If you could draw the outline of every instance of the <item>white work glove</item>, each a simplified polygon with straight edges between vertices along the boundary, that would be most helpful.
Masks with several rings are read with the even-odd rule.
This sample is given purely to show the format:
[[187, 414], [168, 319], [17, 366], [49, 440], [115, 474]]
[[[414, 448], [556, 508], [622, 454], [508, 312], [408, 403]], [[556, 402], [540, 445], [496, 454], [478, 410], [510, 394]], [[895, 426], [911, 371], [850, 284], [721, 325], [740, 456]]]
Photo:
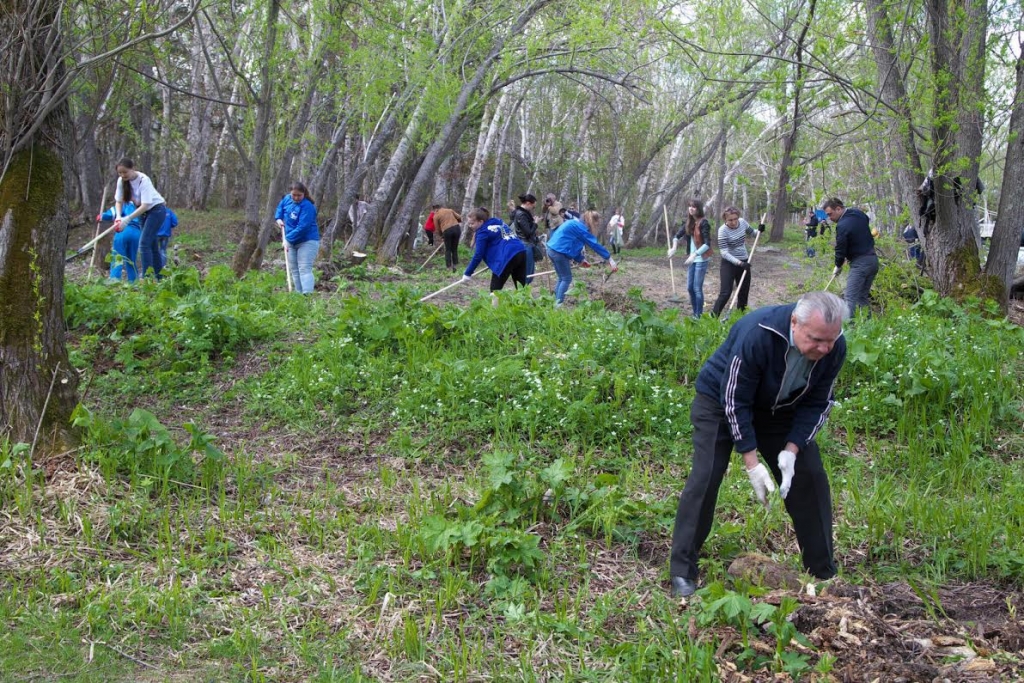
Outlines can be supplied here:
[[832, 275], [834, 276], [832, 277], [838, 276], [841, 270], [841, 266], [836, 266], [833, 271]]
[[775, 491], [775, 484], [769, 471], [762, 462], [757, 464], [754, 468], [746, 470], [757, 499], [765, 506], [768, 507], [768, 494]]
[[470, 276], [463, 274], [463, 275], [460, 281], [461, 284], [465, 284], [471, 282], [472, 278]]
[[618, 269], [617, 262], [612, 258], [610, 256], [607, 262], [610, 268], [611, 272], [617, 272]]
[[667, 250], [667, 256], [670, 260], [673, 257], [677, 250], [678, 246], [678, 238], [673, 238], [672, 242], [672, 246]]
[[698, 254], [694, 251], [695, 252], [691, 252], [684, 262], [684, 265], [688, 265], [692, 264], [695, 260]]
[[795, 464], [796, 454], [788, 450], [782, 450], [778, 456], [777, 462], [782, 475], [782, 481], [779, 489], [782, 499], [786, 498], [790, 489], [795, 472]]
[[277, 219], [276, 222], [279, 227], [279, 228], [283, 229], [284, 228], [284, 224], [283, 220], [279, 219]]

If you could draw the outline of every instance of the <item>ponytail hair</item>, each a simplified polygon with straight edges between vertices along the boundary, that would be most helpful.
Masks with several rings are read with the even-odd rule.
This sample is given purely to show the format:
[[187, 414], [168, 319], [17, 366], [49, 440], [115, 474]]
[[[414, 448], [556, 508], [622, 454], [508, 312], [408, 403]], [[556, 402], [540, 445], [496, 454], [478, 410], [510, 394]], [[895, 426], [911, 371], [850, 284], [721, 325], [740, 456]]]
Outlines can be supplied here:
[[[133, 202], [131, 183], [119, 178], [118, 180], [122, 186], [122, 203]], [[119, 167], [123, 167], [127, 169], [134, 169], [134, 162], [131, 158], [123, 157], [115, 164], [115, 169]]]

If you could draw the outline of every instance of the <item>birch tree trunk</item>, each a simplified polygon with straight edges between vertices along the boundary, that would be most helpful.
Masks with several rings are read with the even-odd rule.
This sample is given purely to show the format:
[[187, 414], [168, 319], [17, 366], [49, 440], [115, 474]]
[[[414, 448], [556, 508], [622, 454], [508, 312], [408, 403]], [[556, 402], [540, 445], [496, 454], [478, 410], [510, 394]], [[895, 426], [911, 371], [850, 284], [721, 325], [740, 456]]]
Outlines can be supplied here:
[[423, 162], [409, 186], [409, 190], [384, 243], [377, 255], [378, 262], [386, 262], [395, 259], [400, 239], [416, 216], [428, 193], [431, 180], [446, 153], [453, 145], [468, 123], [467, 112], [471, 100], [503, 52], [508, 41], [514, 37], [521, 35], [523, 30], [535, 15], [555, 0], [533, 0], [519, 15], [503, 34], [496, 38], [491, 49], [483, 58], [470, 79], [461, 88], [450, 116], [440, 132], [428, 149]]
[[473, 163], [467, 179], [465, 192], [460, 211], [460, 215], [467, 216], [469, 211], [475, 206], [475, 199], [485, 163], [490, 152], [491, 145], [496, 136], [505, 103], [507, 99], [507, 92], [503, 92], [496, 105], [485, 107], [478, 134]]
[[[400, 172], [408, 157], [419, 134], [419, 129], [425, 113], [425, 94], [418, 102], [391, 158], [382, 178], [375, 191], [369, 207], [360, 224], [354, 228], [353, 235], [346, 250], [348, 255], [355, 251], [365, 251], [371, 232], [376, 232], [391, 208], [387, 200], [400, 176]], [[389, 118], [391, 135], [397, 128], [397, 120], [394, 114]], [[362, 166], [364, 176], [371, 162], [368, 158]], [[374, 158], [378, 155], [383, 144], [383, 140], [379, 140]]]

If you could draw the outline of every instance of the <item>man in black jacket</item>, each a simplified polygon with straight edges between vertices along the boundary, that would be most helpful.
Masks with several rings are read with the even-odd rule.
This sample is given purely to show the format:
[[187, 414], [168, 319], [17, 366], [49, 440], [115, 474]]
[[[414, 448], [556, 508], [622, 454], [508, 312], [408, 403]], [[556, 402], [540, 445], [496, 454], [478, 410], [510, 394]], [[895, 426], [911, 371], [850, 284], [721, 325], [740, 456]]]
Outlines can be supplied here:
[[833, 404], [833, 385], [847, 354], [841, 326], [847, 309], [840, 297], [825, 292], [810, 292], [794, 304], [766, 307], [748, 314], [734, 325], [725, 341], [704, 365], [696, 380], [696, 395], [691, 407], [693, 463], [679, 502], [673, 535], [670, 568], [673, 597], [685, 597], [697, 591], [698, 555], [711, 529], [718, 492], [734, 449], [741, 453], [755, 496], [766, 506], [778, 480], [787, 512], [791, 516], [806, 570], [819, 579], [829, 579], [837, 573], [833, 558], [832, 511], [829, 483], [815, 438], [825, 422]]
[[852, 318], [855, 314], [857, 308], [870, 306], [870, 290], [879, 268], [879, 262], [874, 249], [874, 237], [871, 230], [869, 217], [857, 208], [846, 208], [839, 198], [831, 198], [825, 202], [823, 208], [832, 223], [836, 224], [835, 268], [833, 275], [838, 275], [844, 263], [849, 261], [849, 272], [846, 285], [845, 298]]

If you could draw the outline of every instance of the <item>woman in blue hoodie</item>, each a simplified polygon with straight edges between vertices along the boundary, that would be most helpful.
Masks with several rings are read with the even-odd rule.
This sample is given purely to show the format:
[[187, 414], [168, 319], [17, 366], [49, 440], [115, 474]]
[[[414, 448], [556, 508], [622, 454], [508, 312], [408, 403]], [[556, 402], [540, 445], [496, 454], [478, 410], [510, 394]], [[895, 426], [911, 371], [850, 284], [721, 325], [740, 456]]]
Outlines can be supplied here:
[[[139, 252], [142, 228], [138, 217], [132, 219], [127, 223], [115, 228], [112, 249], [114, 256], [112, 260], [110, 272], [110, 279], [114, 281], [120, 281], [124, 273], [129, 282], [134, 282], [137, 278], [136, 260]], [[114, 221], [116, 208], [112, 207], [97, 217], [97, 222], [104, 221]], [[121, 205], [122, 217], [127, 217], [135, 211], [136, 207], [133, 202], [129, 201]]]
[[475, 230], [475, 252], [464, 273], [462, 282], [469, 282], [476, 267], [483, 260], [492, 272], [490, 287], [491, 292], [503, 289], [510, 276], [517, 287], [527, 285], [527, 262], [526, 247], [509, 226], [505, 225], [499, 218], [491, 218], [488, 210], [481, 207], [470, 211], [468, 218], [469, 225]]
[[283, 230], [286, 243], [286, 255], [295, 291], [306, 294], [313, 292], [315, 281], [313, 271], [313, 264], [318, 252], [320, 237], [317, 222], [317, 210], [304, 183], [294, 182], [289, 189], [289, 194], [285, 195], [278, 206], [275, 215], [276, 222]]
[[578, 263], [585, 267], [590, 267], [584, 256], [584, 246], [589, 247], [605, 259], [613, 272], [617, 271], [617, 264], [608, 251], [598, 241], [591, 231], [599, 226], [600, 214], [595, 211], [586, 211], [581, 218], [573, 218], [562, 223], [558, 230], [551, 234], [547, 243], [547, 252], [558, 278], [555, 290], [555, 307], [561, 306], [572, 281], [571, 261]]

